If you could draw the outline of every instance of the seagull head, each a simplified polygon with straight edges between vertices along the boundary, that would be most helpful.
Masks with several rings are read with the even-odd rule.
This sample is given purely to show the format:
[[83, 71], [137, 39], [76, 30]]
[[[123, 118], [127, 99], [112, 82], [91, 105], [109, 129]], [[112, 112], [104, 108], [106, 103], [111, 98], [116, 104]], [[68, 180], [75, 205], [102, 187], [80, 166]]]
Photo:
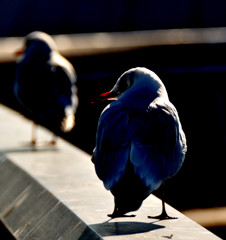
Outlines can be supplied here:
[[119, 78], [114, 86], [111, 91], [104, 93], [100, 95], [101, 101], [108, 100], [116, 100], [120, 99], [121, 101], [126, 100], [126, 101], [149, 102], [154, 100], [155, 98], [164, 96], [167, 97], [167, 92], [164, 85], [158, 76], [152, 71], [146, 68], [136, 67], [138, 68], [133, 68], [123, 73]]
[[16, 55], [20, 55], [23, 54], [30, 58], [35, 59], [33, 58], [42, 59], [48, 60], [50, 58], [50, 54], [54, 51], [57, 51], [57, 47], [55, 42], [51, 36], [43, 32], [37, 31], [33, 32], [32, 32], [25, 37], [25, 41], [23, 49], [16, 52]]

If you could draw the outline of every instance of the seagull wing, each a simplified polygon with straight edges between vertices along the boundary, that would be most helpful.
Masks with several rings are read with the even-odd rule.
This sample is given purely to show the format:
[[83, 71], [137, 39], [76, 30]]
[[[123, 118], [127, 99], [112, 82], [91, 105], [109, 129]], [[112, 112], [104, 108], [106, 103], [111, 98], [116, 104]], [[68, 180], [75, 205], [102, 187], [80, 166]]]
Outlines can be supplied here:
[[130, 160], [134, 166], [135, 172], [142, 180], [145, 185], [150, 188], [150, 191], [156, 190], [164, 180], [175, 175], [180, 168], [183, 162], [186, 150], [186, 141], [184, 133], [181, 126], [177, 112], [174, 106], [169, 102], [166, 103], [158, 99], [150, 104], [150, 105], [145, 118], [142, 118], [143, 124], [141, 124], [136, 135], [131, 144]]
[[98, 176], [104, 183], [105, 188], [109, 190], [119, 181], [124, 174], [129, 158], [131, 137], [132, 137], [134, 133], [134, 129], [131, 124], [130, 118], [128, 114], [127, 107], [120, 102], [116, 101], [106, 107], [102, 113], [99, 120], [98, 125], [96, 139], [96, 147], [93, 154], [93, 161], [95, 165], [96, 172]]
[[76, 109], [78, 104], [77, 95], [76, 96], [77, 91], [75, 83], [76, 83], [76, 74], [74, 69], [72, 65], [63, 57], [59, 54], [55, 52], [52, 56], [50, 63], [52, 70], [53, 77], [52, 77], [54, 81], [53, 86], [55, 86], [55, 93], [58, 99], [58, 104], [63, 107], [70, 106], [72, 107], [74, 112]]

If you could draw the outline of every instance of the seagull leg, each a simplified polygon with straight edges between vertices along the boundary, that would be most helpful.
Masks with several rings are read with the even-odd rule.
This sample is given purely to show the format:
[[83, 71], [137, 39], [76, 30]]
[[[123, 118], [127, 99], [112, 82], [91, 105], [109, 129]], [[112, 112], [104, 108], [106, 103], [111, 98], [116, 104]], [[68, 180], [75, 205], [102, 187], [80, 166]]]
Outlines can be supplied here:
[[33, 121], [32, 126], [32, 138], [30, 144], [29, 142], [29, 146], [55, 146], [57, 142], [57, 135], [53, 133], [52, 136], [51, 140], [50, 141], [40, 142], [37, 141], [37, 130], [38, 124]]
[[32, 125], [31, 128], [32, 126], [31, 133], [31, 140], [23, 142], [22, 145], [29, 147], [33, 148], [31, 149], [34, 150], [35, 150], [37, 146], [37, 141], [36, 137], [37, 133], [37, 128], [38, 124], [37, 126], [36, 122], [32, 121]]
[[57, 137], [53, 132], [52, 139], [50, 142], [50, 145], [53, 146], [55, 146], [57, 143]]
[[115, 206], [115, 208], [112, 214], [108, 214], [107, 216], [113, 219], [113, 218], [124, 217], [133, 217], [137, 216], [132, 214], [131, 215], [127, 215], [121, 211], [117, 208]]
[[162, 213], [160, 215], [156, 216], [148, 216], [148, 218], [157, 219], [163, 220], [166, 219], [177, 219], [177, 217], [172, 217], [168, 216], [167, 212], [166, 214], [165, 199], [165, 194], [164, 190], [165, 186], [165, 182], [163, 182], [161, 188], [160, 186], [160, 190], [162, 197], [161, 195], [162, 201]]
[[37, 132], [37, 124], [34, 122], [33, 121], [32, 128], [32, 134], [31, 145], [34, 146], [37, 144], [36, 134]]
[[148, 218], [155, 219], [165, 220], [170, 219], [177, 219], [177, 217], [171, 217], [166, 213], [165, 202], [166, 201], [162, 200], [162, 213], [160, 215], [156, 216], [148, 216]]

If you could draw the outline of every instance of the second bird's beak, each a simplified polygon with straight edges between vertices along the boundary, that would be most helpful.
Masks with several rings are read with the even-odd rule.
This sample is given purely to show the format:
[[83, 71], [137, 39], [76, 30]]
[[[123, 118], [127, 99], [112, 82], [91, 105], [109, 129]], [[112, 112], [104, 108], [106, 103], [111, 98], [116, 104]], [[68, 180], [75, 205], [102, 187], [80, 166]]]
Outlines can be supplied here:
[[22, 49], [20, 49], [16, 51], [13, 53], [17, 56], [21, 56], [24, 52], [24, 50]]

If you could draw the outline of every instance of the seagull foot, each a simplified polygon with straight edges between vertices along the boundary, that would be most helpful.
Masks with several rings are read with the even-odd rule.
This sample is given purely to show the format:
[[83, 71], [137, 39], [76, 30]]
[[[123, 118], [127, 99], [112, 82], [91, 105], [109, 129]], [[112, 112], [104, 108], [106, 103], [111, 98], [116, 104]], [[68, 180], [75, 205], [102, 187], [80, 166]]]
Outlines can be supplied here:
[[36, 149], [37, 145], [37, 142], [34, 140], [27, 142], [21, 142], [21, 145], [27, 147], [34, 149]]
[[167, 214], [164, 200], [162, 200], [162, 213], [160, 215], [156, 216], [148, 216], [148, 218], [152, 219], [167, 220], [174, 219], [178, 219], [178, 217], [171, 217]]
[[51, 140], [49, 143], [50, 146], [56, 146], [57, 144], [58, 143], [54, 140]]
[[153, 219], [165, 220], [178, 219], [178, 217], [173, 217], [167, 216], [169, 215], [165, 212], [162, 213], [162, 214], [155, 216], [148, 216], [148, 218]]
[[137, 216], [132, 214], [131, 215], [127, 215], [123, 212], [119, 210], [116, 208], [113, 212], [112, 214], [108, 214], [107, 216], [113, 219], [113, 218], [124, 217], [133, 217]]
[[107, 216], [113, 219], [113, 218], [124, 217], [136, 217], [136, 215], [132, 214], [131, 215], [121, 214], [116, 214], [112, 213], [114, 214], [108, 214]]
[[27, 144], [31, 146], [36, 146], [37, 145], [37, 141], [36, 140], [33, 140], [29, 143]]

